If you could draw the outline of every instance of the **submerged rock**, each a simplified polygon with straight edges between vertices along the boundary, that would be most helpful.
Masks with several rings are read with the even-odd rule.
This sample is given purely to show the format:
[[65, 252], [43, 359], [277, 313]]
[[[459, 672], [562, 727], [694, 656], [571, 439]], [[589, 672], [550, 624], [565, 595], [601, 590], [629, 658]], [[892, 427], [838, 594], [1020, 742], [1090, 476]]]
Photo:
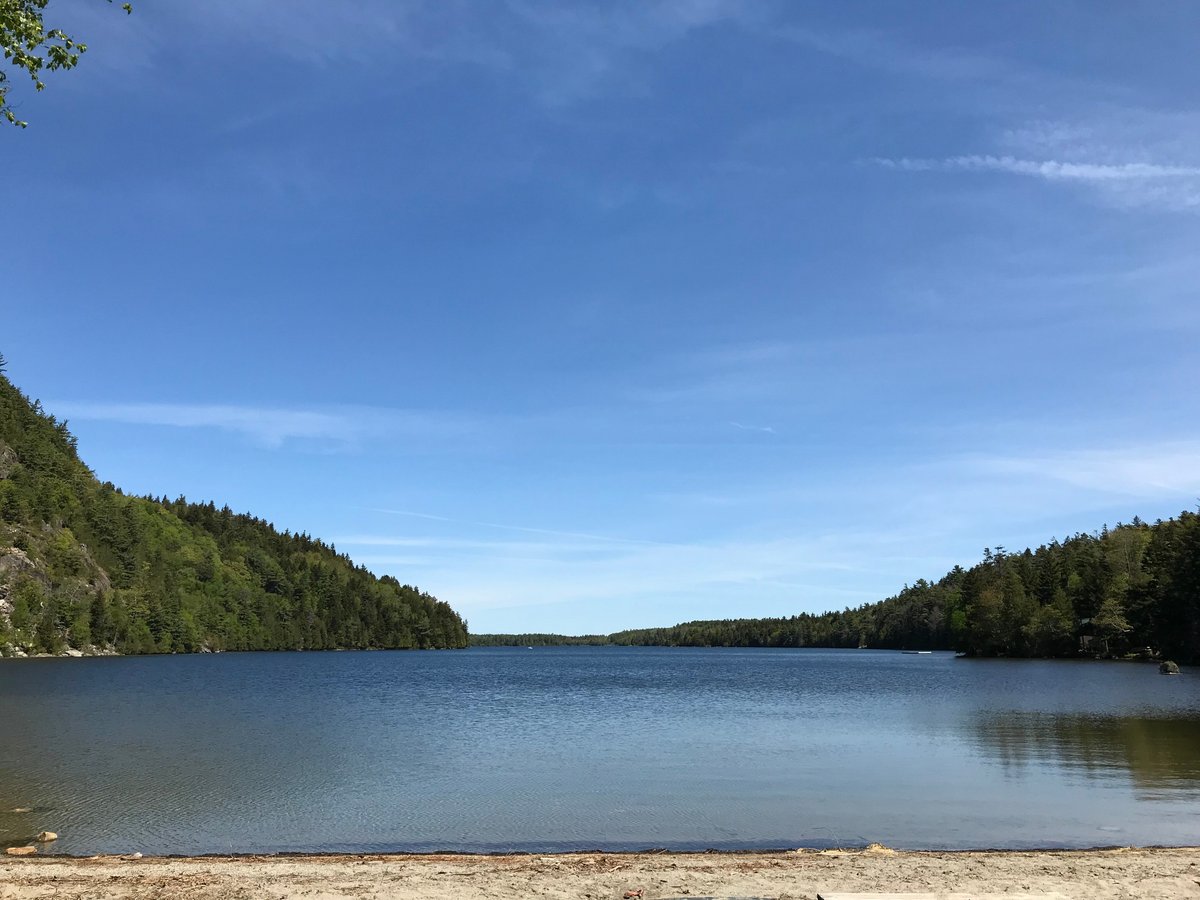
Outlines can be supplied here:
[[1180, 668], [1176, 662], [1168, 660], [1162, 662], [1159, 667], [1159, 671], [1163, 674], [1174, 675], [1180, 674]]
[[58, 834], [50, 831], [42, 831], [36, 838], [37, 842], [42, 843], [46, 843], [54, 841], [58, 839]]

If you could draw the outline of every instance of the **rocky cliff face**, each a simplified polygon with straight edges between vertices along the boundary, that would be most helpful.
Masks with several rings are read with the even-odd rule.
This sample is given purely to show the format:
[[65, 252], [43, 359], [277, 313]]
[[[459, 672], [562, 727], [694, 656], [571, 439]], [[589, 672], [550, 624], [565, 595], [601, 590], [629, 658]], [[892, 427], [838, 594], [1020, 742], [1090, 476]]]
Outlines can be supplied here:
[[[76, 604], [90, 606], [111, 589], [111, 580], [105, 571], [97, 564], [84, 544], [80, 543], [68, 529], [48, 526], [33, 530], [0, 523], [0, 636], [7, 636], [9, 640], [0, 640], [0, 656], [21, 656], [39, 650], [37, 640], [21, 640], [31, 636], [32, 610], [41, 605], [44, 598], [56, 594], [70, 598]], [[84, 655], [102, 655], [116, 652], [114, 646], [86, 643], [81, 647], [72, 647], [66, 634], [61, 646], [54, 640], [51, 647], [63, 655], [75, 655], [68, 652], [73, 649]], [[51, 573], [52, 567], [48, 560], [55, 554], [68, 556], [76, 561], [71, 577], [56, 579]]]
[[15, 451], [0, 439], [0, 480], [7, 479], [11, 473], [15, 471], [19, 463], [19, 460]]

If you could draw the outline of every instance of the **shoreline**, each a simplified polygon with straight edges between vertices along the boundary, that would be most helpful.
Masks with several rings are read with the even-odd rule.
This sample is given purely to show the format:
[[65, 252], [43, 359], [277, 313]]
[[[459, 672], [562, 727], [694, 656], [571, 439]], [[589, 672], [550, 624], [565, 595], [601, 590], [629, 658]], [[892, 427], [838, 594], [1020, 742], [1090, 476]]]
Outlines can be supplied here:
[[815, 898], [818, 892], [862, 891], [928, 891], [946, 893], [1044, 893], [1070, 899], [1148, 896], [1170, 900], [1195, 897], [1200, 878], [1200, 847], [1102, 848], [1083, 850], [944, 850], [898, 851], [876, 845], [863, 850], [833, 850], [516, 854], [324, 854], [230, 855], [179, 857], [64, 856], [0, 857], [0, 899], [25, 900], [52, 895], [59, 898], [103, 896], [127, 900], [184, 894], [193, 900], [262, 896], [286, 900], [308, 896], [451, 899], [462, 896], [576, 898], [620, 897], [625, 890], [643, 889], [645, 899], [693, 895]]
[[[950, 649], [912, 651], [899, 648], [865, 647], [713, 645], [625, 644], [546, 644], [530, 646], [518, 645], [469, 644], [456, 647], [387, 647], [267, 648], [230, 650], [205, 648], [196, 650], [132, 653], [123, 653], [111, 648], [67, 648], [57, 652], [32, 652], [8, 645], [0, 645], [0, 660], [131, 658], [191, 657], [224, 655], [321, 653], [436, 652], [479, 650], [611, 649], [618, 650], [692, 650], [715, 651], [745, 650], [775, 652], [817, 651], [824, 652], [868, 651], [872, 653], [953, 655], [956, 660], [982, 661], [1120, 663], [1160, 664], [1170, 661], [1161, 656], [1122, 655], [1112, 656], [1077, 654], [1054, 656], [1019, 656], [970, 654]], [[1177, 665], [1181, 668], [1194, 667], [1194, 661]]]
[[[33, 843], [38, 852], [24, 858], [70, 862], [118, 861], [171, 861], [304, 859], [313, 861], [344, 859], [398, 860], [447, 858], [488, 860], [495, 859], [599, 857], [770, 857], [784, 855], [864, 856], [927, 855], [946, 855], [1091, 854], [1144, 852], [1148, 853], [1175, 852], [1195, 853], [1200, 867], [1200, 845], [1175, 845], [1167, 844], [1125, 845], [1115, 844], [1084, 847], [1054, 847], [902, 848], [875, 843], [834, 847], [784, 847], [677, 849], [649, 847], [638, 849], [507, 850], [487, 851], [440, 850], [324, 851], [298, 850], [195, 853], [144, 853], [132, 850], [126, 853], [107, 852], [87, 854], [49, 852], [54, 843]], [[0, 850], [27, 845], [27, 843], [0, 842]], [[0, 856], [0, 861], [12, 858]]]

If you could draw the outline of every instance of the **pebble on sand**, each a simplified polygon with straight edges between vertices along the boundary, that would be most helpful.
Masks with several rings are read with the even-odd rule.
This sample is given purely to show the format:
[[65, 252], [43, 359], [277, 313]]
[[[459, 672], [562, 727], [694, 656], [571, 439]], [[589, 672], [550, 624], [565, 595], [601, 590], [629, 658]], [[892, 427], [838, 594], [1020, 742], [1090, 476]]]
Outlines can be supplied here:
[[12, 847], [6, 848], [6, 854], [10, 856], [29, 856], [37, 854], [37, 848], [33, 846], [21, 846], [19, 847]]

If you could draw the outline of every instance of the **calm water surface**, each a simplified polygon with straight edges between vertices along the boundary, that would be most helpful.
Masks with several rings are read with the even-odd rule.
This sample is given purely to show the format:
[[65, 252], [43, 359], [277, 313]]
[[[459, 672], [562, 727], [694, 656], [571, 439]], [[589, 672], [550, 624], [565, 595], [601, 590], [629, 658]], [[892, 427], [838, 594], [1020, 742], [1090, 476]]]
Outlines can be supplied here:
[[877, 651], [701, 650], [642, 648], [479, 648], [461, 652], [251, 654], [0, 662], [0, 844], [23, 842], [42, 828], [61, 833], [54, 852], [200, 853], [298, 851], [681, 849], [859, 845], [875, 840], [906, 848], [1035, 847], [1200, 843], [1200, 677], [1162, 677], [1152, 665], [1025, 661], [969, 661]]

